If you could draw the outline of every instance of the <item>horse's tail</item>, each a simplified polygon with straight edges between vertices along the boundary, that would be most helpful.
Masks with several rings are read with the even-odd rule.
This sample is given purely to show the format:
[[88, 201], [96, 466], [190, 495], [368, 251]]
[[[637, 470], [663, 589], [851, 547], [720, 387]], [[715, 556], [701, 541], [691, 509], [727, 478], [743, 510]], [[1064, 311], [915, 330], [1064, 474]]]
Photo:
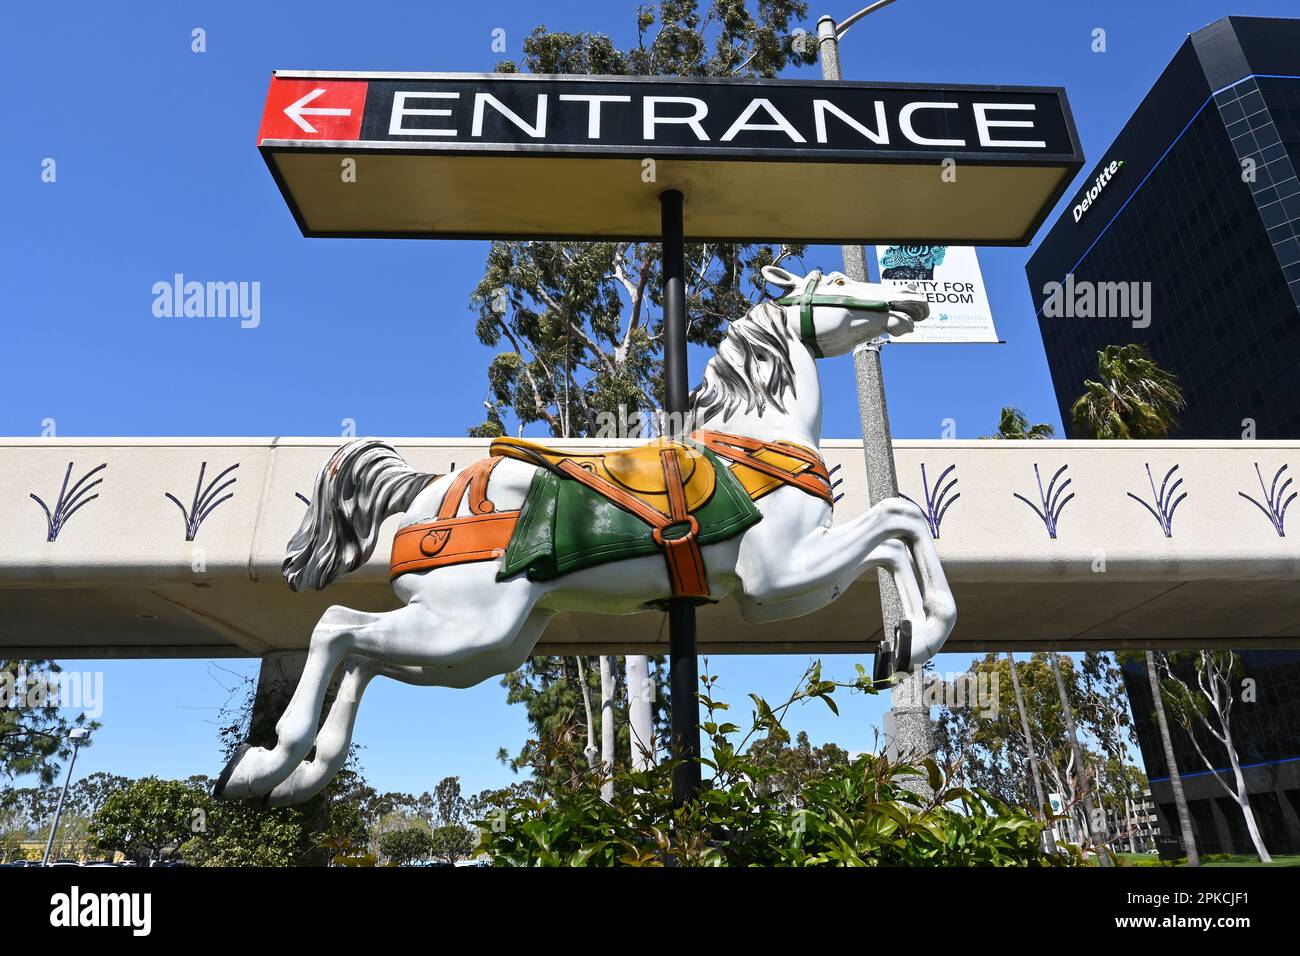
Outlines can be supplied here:
[[407, 510], [415, 496], [438, 476], [414, 471], [392, 446], [375, 439], [357, 439], [337, 449], [317, 476], [313, 496], [300, 527], [289, 543], [282, 571], [291, 589], [299, 591], [309, 587], [319, 590], [367, 561], [376, 547], [379, 527], [385, 518]]

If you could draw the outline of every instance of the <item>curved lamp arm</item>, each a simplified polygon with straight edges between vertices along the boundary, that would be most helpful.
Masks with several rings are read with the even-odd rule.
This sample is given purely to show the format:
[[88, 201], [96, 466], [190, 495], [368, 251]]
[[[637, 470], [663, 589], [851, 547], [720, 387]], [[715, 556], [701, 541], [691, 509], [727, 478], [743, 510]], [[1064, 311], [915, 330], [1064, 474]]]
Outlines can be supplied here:
[[858, 11], [836, 25], [835, 34], [837, 40], [843, 37], [852, 26], [866, 16], [894, 2], [894, 0], [876, 0], [878, 1]]

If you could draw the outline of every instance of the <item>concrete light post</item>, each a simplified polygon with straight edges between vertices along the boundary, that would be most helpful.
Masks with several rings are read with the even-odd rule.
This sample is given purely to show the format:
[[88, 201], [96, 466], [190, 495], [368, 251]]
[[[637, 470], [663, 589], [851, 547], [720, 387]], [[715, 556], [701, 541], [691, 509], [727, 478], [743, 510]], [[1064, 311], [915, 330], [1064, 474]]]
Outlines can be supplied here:
[[48, 866], [52, 846], [60, 820], [62, 808], [68, 791], [75, 761], [80, 745], [88, 740], [90, 735], [89, 729], [80, 727], [72, 729], [68, 736], [73, 745], [73, 750], [62, 791], [56, 806], [56, 810], [42, 860], [42, 866]]
[[[897, 478], [884, 387], [880, 352], [883, 341], [876, 339], [853, 350], [870, 505], [898, 495]], [[923, 702], [923, 679], [919, 671], [899, 681], [892, 690], [893, 736], [894, 749], [904, 759], [913, 754], [929, 755], [934, 751], [929, 713]], [[823, 79], [837, 82], [842, 79], [838, 47], [839, 40], [851, 26], [869, 14], [890, 4], [895, 0], [880, 0], [838, 23], [827, 14], [818, 20], [819, 57], [822, 67]], [[902, 606], [893, 580], [887, 572], [878, 570], [882, 617], [882, 652], [893, 638], [902, 619]], [[868, 281], [865, 247], [858, 245], [844, 245], [842, 249], [845, 275], [859, 281]]]

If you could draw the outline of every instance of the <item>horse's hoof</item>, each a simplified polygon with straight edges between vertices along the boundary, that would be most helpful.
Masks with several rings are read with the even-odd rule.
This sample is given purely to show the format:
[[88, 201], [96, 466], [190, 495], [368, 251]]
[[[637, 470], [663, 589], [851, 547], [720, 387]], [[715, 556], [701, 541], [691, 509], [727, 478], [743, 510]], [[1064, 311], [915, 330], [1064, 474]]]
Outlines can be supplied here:
[[213, 787], [213, 797], [220, 800], [225, 799], [237, 799], [251, 794], [236, 792], [247, 788], [236, 785], [233, 790], [229, 788], [232, 776], [241, 760], [252, 747], [246, 742], [240, 745], [223, 769]]

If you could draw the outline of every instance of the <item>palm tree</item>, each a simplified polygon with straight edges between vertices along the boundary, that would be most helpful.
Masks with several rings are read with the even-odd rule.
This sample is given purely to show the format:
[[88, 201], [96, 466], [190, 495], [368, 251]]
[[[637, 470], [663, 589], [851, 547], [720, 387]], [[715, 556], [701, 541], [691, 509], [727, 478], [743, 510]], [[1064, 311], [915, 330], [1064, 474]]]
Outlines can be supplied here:
[[1056, 435], [1054, 426], [1044, 423], [1029, 424], [1027, 416], [1018, 408], [1011, 406], [1004, 406], [1001, 411], [997, 435], [982, 436], [988, 438], [1014, 440], [1041, 439], [1051, 439]]
[[1176, 424], [1176, 413], [1186, 407], [1183, 393], [1175, 375], [1161, 368], [1142, 345], [1131, 344], [1122, 346], [1108, 346], [1098, 353], [1099, 381], [1084, 380], [1085, 393], [1071, 407], [1071, 417], [1077, 433], [1101, 439], [1145, 439], [1165, 437]]
[[1163, 702], [1163, 694], [1153, 651], [1146, 650], [1145, 661], [1154, 702], [1154, 707], [1163, 750], [1169, 770], [1171, 787], [1179, 819], [1180, 828], [1187, 855], [1187, 866], [1199, 866], [1199, 856], [1191, 824], [1190, 816], [1177, 765]]

